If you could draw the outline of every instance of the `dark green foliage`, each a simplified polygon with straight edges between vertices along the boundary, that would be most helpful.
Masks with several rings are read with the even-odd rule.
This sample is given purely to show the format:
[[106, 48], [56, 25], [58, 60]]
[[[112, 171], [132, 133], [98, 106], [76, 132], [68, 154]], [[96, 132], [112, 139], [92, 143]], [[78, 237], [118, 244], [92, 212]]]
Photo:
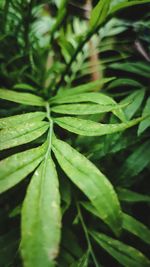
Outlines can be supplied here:
[[1, 206], [0, 215], [0, 266], [5, 267], [89, 267], [98, 266], [111, 267], [115, 266], [136, 267], [146, 267], [150, 266], [148, 251], [150, 240], [149, 220], [148, 216], [150, 201], [149, 183], [150, 153], [149, 129], [150, 125], [150, 99], [149, 88], [150, 66], [150, 25], [149, 0], [117, 0], [79, 1], [55, 0], [51, 1], [21, 0], [1, 0], [0, 5], [0, 97], [1, 101], [0, 138], [1, 161], [0, 166], [0, 202]]

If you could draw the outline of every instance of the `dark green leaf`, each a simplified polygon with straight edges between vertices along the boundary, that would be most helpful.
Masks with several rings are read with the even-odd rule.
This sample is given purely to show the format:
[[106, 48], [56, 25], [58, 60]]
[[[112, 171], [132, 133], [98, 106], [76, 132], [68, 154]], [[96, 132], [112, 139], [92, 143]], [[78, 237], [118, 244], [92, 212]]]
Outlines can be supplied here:
[[144, 255], [139, 251], [132, 247], [110, 237], [106, 235], [93, 231], [90, 232], [90, 233], [96, 242], [113, 257], [121, 264], [126, 267], [128, 266], [133, 267], [148, 267], [150, 266], [150, 262], [146, 257], [145, 255]]
[[142, 223], [131, 216], [127, 214], [123, 213], [123, 228], [133, 234], [138, 237], [142, 240], [148, 244], [150, 244], [150, 230], [143, 224]]
[[137, 193], [127, 189], [123, 188], [117, 188], [117, 191], [119, 199], [122, 201], [130, 203], [143, 202], [150, 202], [150, 196], [145, 195]]

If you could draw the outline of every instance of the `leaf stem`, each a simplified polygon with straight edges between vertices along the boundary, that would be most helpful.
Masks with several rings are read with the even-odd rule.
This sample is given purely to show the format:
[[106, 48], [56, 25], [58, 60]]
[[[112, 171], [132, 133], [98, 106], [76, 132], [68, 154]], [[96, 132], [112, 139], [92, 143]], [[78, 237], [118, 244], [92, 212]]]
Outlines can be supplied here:
[[78, 213], [79, 218], [81, 222], [81, 224], [83, 228], [84, 234], [85, 232], [85, 237], [87, 241], [88, 249], [90, 253], [94, 263], [96, 267], [100, 267], [99, 263], [98, 263], [92, 247], [90, 239], [87, 228], [86, 227], [83, 217], [80, 207], [77, 201], [76, 200], [76, 205]]

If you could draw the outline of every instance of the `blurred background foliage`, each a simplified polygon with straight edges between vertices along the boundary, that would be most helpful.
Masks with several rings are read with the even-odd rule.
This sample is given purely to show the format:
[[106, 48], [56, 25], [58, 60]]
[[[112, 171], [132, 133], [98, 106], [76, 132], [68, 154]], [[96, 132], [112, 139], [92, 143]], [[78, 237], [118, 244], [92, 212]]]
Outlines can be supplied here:
[[[98, 1], [73, 0], [69, 1], [63, 0], [43, 1], [29, 0], [0, 0], [0, 81], [1, 87], [26, 92], [33, 92], [47, 99], [54, 94], [57, 89], [68, 88], [106, 77], [116, 77], [104, 86], [97, 86], [95, 90], [105, 92], [121, 103], [132, 101], [125, 109], [127, 120], [150, 112], [149, 78], [150, 74], [150, 13], [149, 4], [144, 4], [137, 6], [131, 6], [116, 13], [105, 21], [92, 38], [88, 40], [73, 60], [72, 58], [79, 45], [83, 40], [89, 27], [89, 22], [92, 6], [96, 5]], [[122, 205], [123, 210], [147, 226], [150, 226], [149, 211], [150, 200], [149, 189], [150, 151], [149, 130], [150, 120], [147, 119], [140, 123], [138, 130], [133, 128], [121, 133], [99, 137], [76, 137], [72, 134], [60, 133], [68, 142], [74, 145], [105, 173], [115, 187]], [[107, 234], [111, 234], [105, 225], [82, 206], [80, 211], [75, 205], [74, 192], [79, 202], [85, 200], [83, 196], [79, 191], [64, 175], [60, 169], [60, 185], [62, 201], [63, 219], [62, 240], [58, 266], [62, 267], [87, 266], [95, 266], [89, 255], [83, 229], [83, 222], [80, 213], [81, 209], [86, 227], [90, 229], [99, 230]], [[0, 213], [1, 218], [0, 225], [0, 267], [13, 266], [22, 266], [18, 251], [20, 240], [20, 209], [29, 179], [25, 181], [1, 196], [0, 201], [1, 208]], [[112, 267], [122, 266], [104, 250], [92, 239], [92, 243], [97, 259], [102, 263], [98, 266]], [[149, 252], [147, 245], [137, 237], [124, 230], [119, 240], [138, 249], [148, 256]], [[19, 113], [22, 107], [8, 102], [1, 102], [0, 110], [3, 117]], [[99, 121], [115, 122], [119, 120], [113, 115], [90, 115], [90, 120]], [[114, 0], [110, 2], [112, 6], [124, 1]], [[4, 151], [1, 158], [8, 156]], [[72, 61], [67, 71], [66, 66]]]

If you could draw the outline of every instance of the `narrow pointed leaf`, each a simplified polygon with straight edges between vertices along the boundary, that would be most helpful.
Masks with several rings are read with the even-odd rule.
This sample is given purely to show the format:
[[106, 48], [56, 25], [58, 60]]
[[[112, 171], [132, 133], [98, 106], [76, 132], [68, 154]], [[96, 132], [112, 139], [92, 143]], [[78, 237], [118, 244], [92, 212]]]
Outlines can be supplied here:
[[[150, 230], [143, 224], [131, 216], [125, 213], [123, 213], [123, 229], [124, 229], [140, 238], [140, 239], [149, 244], [150, 244]], [[97, 217], [100, 218], [100, 217], [97, 211], [93, 205], [91, 203], [87, 202], [83, 202], [81, 203], [84, 208], [92, 214]]]
[[[129, 186], [132, 182], [131, 176], [132, 177], [137, 175], [149, 164], [150, 160], [150, 142], [149, 140], [139, 146], [138, 148], [134, 150], [132, 154], [127, 157], [129, 158], [126, 159], [121, 167], [118, 172], [118, 182], [124, 185], [125, 185]], [[131, 178], [127, 182], [126, 178], [129, 177]]]
[[117, 188], [117, 192], [118, 196], [121, 201], [131, 203], [142, 202], [146, 202], [150, 203], [150, 196], [137, 193], [127, 189], [123, 188]]
[[129, 97], [124, 98], [122, 102], [120, 103], [124, 104], [122, 103], [127, 103], [131, 102], [131, 103], [125, 107], [124, 112], [125, 113], [127, 118], [130, 119], [131, 119], [140, 107], [144, 98], [145, 94], [145, 90], [141, 90], [143, 89], [139, 90], [138, 90], [128, 96]]
[[107, 16], [107, 15], [109, 8], [110, 0], [100, 0], [94, 9], [92, 10], [90, 22], [91, 29], [93, 29], [98, 26], [104, 21]]
[[44, 156], [46, 149], [46, 145], [48, 144], [45, 144], [41, 146], [40, 147], [31, 149], [24, 152], [18, 153], [9, 157], [5, 159], [0, 162], [0, 193], [4, 192], [18, 183], [34, 170], [42, 160]]
[[49, 127], [49, 123], [48, 122], [38, 121], [40, 122], [37, 121], [33, 122], [27, 122], [16, 127], [8, 128], [4, 129], [0, 131], [0, 150], [1, 150], [9, 148], [23, 144], [30, 142], [41, 136], [48, 128]]
[[76, 186], [80, 188], [80, 189], [90, 200], [98, 212], [102, 220], [110, 226], [113, 231], [117, 234], [119, 234], [121, 229], [122, 222], [122, 218], [120, 206], [115, 192], [111, 184], [103, 174], [86, 158], [81, 154], [66, 143], [57, 139], [53, 139], [53, 150], [58, 161], [60, 165], [64, 171]]
[[55, 118], [54, 121], [61, 127], [69, 131], [80, 135], [91, 136], [100, 136], [108, 134], [110, 134], [123, 131], [137, 124], [141, 121], [142, 121], [142, 118], [138, 118], [127, 122], [116, 124], [107, 124], [97, 123], [89, 120], [85, 120], [71, 117], [62, 117], [60, 118]]
[[145, 243], [150, 244], [150, 230], [142, 223], [131, 216], [127, 214], [123, 213], [123, 228], [129, 232], [133, 234], [145, 242]]
[[44, 106], [45, 104], [44, 100], [40, 97], [30, 93], [22, 93], [4, 89], [0, 89], [0, 98], [6, 100], [14, 102], [19, 103], [26, 105], [39, 106]]
[[[102, 93], [90, 92], [92, 93], [80, 93], [75, 97], [74, 95], [60, 96], [59, 95], [51, 99], [51, 103], [53, 104], [54, 103], [59, 104], [68, 103], [91, 102], [96, 103], [102, 105], [117, 105], [116, 101], [110, 97]], [[126, 119], [124, 112], [121, 109], [113, 111], [114, 114], [123, 121], [127, 120]]]
[[21, 224], [22, 234], [21, 251], [24, 262], [24, 267], [34, 267], [32, 266], [41, 267], [51, 267], [55, 266], [54, 261], [57, 256], [59, 248], [60, 236], [61, 215], [60, 214], [60, 198], [58, 188], [58, 180], [57, 175], [54, 164], [50, 158], [44, 160], [35, 172], [32, 178], [29, 186], [27, 192], [23, 205], [22, 214], [22, 226]]
[[1, 129], [10, 127], [15, 126], [18, 124], [22, 124], [24, 121], [24, 123], [33, 119], [35, 120], [33, 121], [38, 121], [42, 120], [46, 117], [46, 113], [42, 112], [30, 112], [32, 113], [28, 113], [20, 115], [16, 115], [4, 118], [1, 118], [0, 121], [0, 127]]
[[[142, 121], [139, 125], [138, 130], [138, 135], [142, 134], [149, 126], [150, 128], [150, 116], [148, 117]], [[144, 108], [142, 116], [150, 115], [150, 96], [147, 100], [146, 104]]]
[[108, 112], [112, 111], [117, 110], [124, 107], [124, 105], [120, 105], [114, 104], [107, 105], [89, 104], [69, 104], [65, 105], [62, 105], [56, 106], [51, 109], [53, 112], [63, 114], [80, 115], [96, 114], [101, 113]]
[[113, 257], [121, 264], [126, 267], [128, 266], [133, 267], [148, 267], [150, 266], [150, 262], [145, 255], [144, 255], [138, 250], [132, 247], [110, 237], [106, 235], [93, 231], [90, 232], [91, 235], [97, 243]]
[[150, 1], [148, 0], [135, 0], [131, 1], [125, 1], [121, 3], [119, 3], [116, 5], [110, 10], [109, 14], [114, 14], [112, 13], [117, 12], [125, 8], [132, 6], [143, 4], [150, 3]]
[[76, 95], [76, 94], [80, 94], [86, 92], [94, 91], [98, 88], [104, 84], [109, 82], [115, 79], [116, 78], [113, 77], [109, 78], [102, 78], [102, 79], [90, 82], [89, 82], [86, 84], [81, 85], [68, 89], [63, 90], [65, 89], [61, 89], [57, 92], [59, 93], [54, 97], [50, 99], [50, 102], [56, 100], [57, 98]]

